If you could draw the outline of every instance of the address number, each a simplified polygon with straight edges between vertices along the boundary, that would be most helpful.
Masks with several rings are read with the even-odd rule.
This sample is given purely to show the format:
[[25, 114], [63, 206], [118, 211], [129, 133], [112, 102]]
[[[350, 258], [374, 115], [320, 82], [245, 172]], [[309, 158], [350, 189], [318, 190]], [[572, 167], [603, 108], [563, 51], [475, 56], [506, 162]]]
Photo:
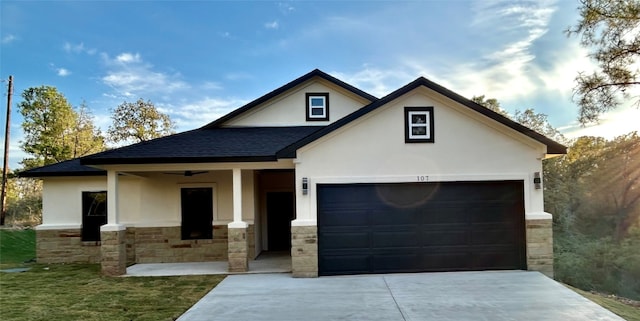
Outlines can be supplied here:
[[425, 182], [429, 181], [429, 176], [425, 176], [417, 175], [419, 176], [415, 176], [417, 177], [417, 181], [420, 182]]

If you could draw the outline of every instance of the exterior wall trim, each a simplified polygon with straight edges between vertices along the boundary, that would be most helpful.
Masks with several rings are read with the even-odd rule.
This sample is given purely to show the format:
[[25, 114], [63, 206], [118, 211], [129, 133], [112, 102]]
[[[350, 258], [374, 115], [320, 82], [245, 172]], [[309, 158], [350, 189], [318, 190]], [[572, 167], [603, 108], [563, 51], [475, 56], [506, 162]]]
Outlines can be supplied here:
[[55, 230], [74, 229], [81, 229], [82, 225], [80, 224], [40, 224], [35, 227], [35, 230]]

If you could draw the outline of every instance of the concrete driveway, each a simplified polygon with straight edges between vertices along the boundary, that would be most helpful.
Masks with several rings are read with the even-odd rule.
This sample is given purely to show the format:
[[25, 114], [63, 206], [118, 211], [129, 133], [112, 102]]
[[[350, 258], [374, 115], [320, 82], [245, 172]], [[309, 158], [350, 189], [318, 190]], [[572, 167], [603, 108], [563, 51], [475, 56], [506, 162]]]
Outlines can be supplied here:
[[279, 321], [296, 320], [317, 321], [340, 320], [492, 320], [623, 320], [614, 314], [537, 272], [515, 271], [493, 272], [458, 272], [369, 275], [326, 277], [311, 279], [294, 279], [288, 274], [233, 275], [228, 277], [183, 315], [177, 321], [246, 320], [270, 320]]

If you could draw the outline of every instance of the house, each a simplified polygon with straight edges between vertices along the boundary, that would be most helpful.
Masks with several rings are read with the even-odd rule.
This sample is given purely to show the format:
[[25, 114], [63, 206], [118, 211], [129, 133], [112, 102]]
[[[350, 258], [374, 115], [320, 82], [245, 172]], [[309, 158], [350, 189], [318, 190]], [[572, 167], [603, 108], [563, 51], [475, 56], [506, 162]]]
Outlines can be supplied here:
[[552, 277], [553, 267], [551, 215], [543, 211], [542, 159], [567, 152], [564, 146], [422, 77], [379, 99], [321, 71], [315, 70], [200, 128], [23, 172], [22, 176], [43, 179], [43, 224], [37, 227], [37, 261], [42, 262], [101, 262], [104, 275], [124, 275], [128, 264], [143, 263], [206, 261], [228, 261], [229, 271], [250, 271], [252, 260], [263, 251], [290, 251], [293, 277], [314, 277], [321, 275], [400, 272], [514, 269], [540, 271]]

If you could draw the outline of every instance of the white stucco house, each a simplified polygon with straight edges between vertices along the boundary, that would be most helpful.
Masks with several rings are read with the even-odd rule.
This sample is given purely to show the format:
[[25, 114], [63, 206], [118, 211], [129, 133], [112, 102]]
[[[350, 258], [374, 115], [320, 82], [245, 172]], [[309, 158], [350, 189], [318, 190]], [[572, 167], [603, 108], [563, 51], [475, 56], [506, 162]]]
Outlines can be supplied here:
[[564, 146], [422, 77], [382, 98], [376, 98], [319, 70], [314, 70], [200, 128], [181, 133], [23, 172], [22, 176], [43, 179], [43, 224], [37, 227], [37, 257], [39, 262], [101, 262], [103, 274], [124, 275], [127, 265], [138, 263], [204, 261], [228, 261], [230, 271], [251, 271], [251, 263], [262, 251], [290, 251], [294, 277], [314, 277], [321, 275], [430, 271], [458, 271], [508, 269], [537, 270], [553, 275], [551, 215], [543, 211], [542, 159], [567, 152]]

